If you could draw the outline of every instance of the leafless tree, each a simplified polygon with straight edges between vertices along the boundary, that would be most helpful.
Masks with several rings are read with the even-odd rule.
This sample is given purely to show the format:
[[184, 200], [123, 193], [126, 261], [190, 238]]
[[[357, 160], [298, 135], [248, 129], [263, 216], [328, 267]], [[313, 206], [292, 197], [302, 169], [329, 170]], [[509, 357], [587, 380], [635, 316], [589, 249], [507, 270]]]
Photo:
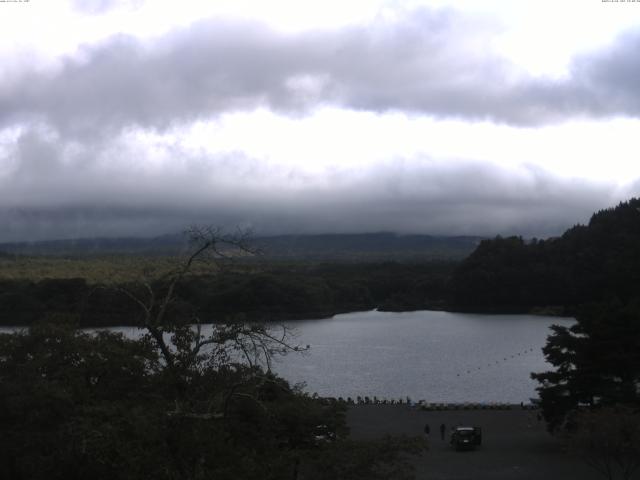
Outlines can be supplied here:
[[261, 365], [270, 370], [273, 356], [294, 351], [302, 351], [308, 348], [292, 343], [293, 333], [284, 325], [277, 326], [260, 323], [242, 323], [213, 324], [205, 335], [201, 320], [193, 308], [185, 317], [176, 318], [169, 311], [178, 299], [176, 288], [186, 277], [193, 274], [196, 266], [202, 271], [211, 273], [220, 269], [223, 261], [230, 261], [238, 257], [258, 255], [260, 251], [251, 245], [251, 231], [238, 229], [234, 234], [226, 234], [220, 228], [193, 226], [187, 232], [190, 247], [187, 253], [177, 261], [176, 266], [154, 281], [146, 277], [128, 286], [117, 286], [117, 290], [137, 304], [141, 311], [140, 328], [146, 331], [146, 336], [159, 350], [168, 369], [186, 371], [198, 367], [206, 358], [208, 366], [238, 361], [242, 361], [251, 367]]

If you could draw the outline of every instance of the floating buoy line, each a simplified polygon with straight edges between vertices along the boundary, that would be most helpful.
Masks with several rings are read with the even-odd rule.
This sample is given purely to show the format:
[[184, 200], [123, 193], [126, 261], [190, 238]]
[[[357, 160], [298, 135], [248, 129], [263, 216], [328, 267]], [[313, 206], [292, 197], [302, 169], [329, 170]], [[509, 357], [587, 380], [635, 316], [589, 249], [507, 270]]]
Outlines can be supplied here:
[[483, 370], [487, 368], [494, 368], [505, 363], [510, 361], [518, 357], [521, 357], [527, 354], [534, 352], [535, 348], [531, 347], [524, 350], [502, 358], [501, 360], [497, 360], [487, 363], [487, 367], [481, 366], [475, 367], [464, 370], [456, 374], [457, 378], [458, 377], [471, 374], [478, 371]]

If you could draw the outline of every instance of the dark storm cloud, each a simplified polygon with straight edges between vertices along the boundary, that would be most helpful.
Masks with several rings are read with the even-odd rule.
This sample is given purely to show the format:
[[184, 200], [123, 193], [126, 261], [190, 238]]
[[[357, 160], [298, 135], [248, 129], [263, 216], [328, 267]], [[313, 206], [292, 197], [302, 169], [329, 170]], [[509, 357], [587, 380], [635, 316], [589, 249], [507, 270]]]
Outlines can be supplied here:
[[[289, 115], [305, 114], [324, 104], [379, 112], [393, 111], [530, 125], [563, 120], [576, 116], [640, 115], [640, 92], [635, 86], [640, 70], [640, 32], [630, 32], [605, 50], [575, 58], [567, 80], [529, 79], [492, 54], [488, 45], [492, 32], [452, 12], [419, 9], [395, 21], [380, 20], [370, 26], [292, 34], [277, 33], [259, 24], [204, 21], [147, 43], [127, 36], [113, 37], [101, 45], [82, 47], [76, 56], [66, 58], [56, 70], [0, 79], [0, 154], [0, 241], [47, 238], [160, 234], [180, 230], [195, 222], [228, 226], [251, 225], [261, 234], [384, 231], [407, 233], [556, 235], [575, 223], [587, 221], [591, 212], [640, 193], [640, 180], [623, 192], [613, 185], [559, 179], [537, 169], [509, 170], [488, 164], [420, 158], [394, 159], [363, 169], [336, 169], [329, 177], [308, 175], [303, 169], [281, 167], [233, 151], [212, 155], [183, 151], [178, 147], [164, 153], [171, 161], [161, 162], [143, 142], [136, 146], [127, 143], [127, 134], [154, 128], [162, 129], [229, 111], [248, 110], [261, 106]], [[14, 142], [3, 127], [15, 127], [22, 131]], [[93, 8], [110, 8], [110, 2], [97, 2]]]
[[232, 228], [238, 225], [251, 226], [261, 234], [393, 231], [401, 233], [452, 234], [519, 234], [538, 237], [558, 234], [575, 223], [587, 221], [591, 212], [614, 204], [632, 194], [640, 194], [640, 184], [634, 185], [635, 191], [620, 192], [612, 185], [559, 179], [534, 168], [512, 170], [484, 163], [437, 160], [418, 158], [390, 160], [364, 169], [337, 169], [329, 179], [319, 180], [296, 169], [269, 165], [236, 153], [197, 157], [181, 151], [180, 157], [187, 159], [178, 166], [169, 164], [151, 170], [140, 168], [123, 169], [112, 164], [122, 152], [118, 148], [92, 162], [85, 161], [93, 151], [61, 142], [46, 131], [26, 132], [9, 154], [15, 159], [14, 168], [0, 177], [0, 241], [46, 238], [139, 235], [146, 236], [180, 231], [193, 223], [215, 224]]
[[626, 115], [634, 117], [640, 116], [640, 89], [638, 88], [640, 76], [640, 27], [619, 36], [614, 45], [588, 56], [584, 55], [576, 58], [573, 63], [572, 75], [577, 85], [576, 90], [582, 93], [582, 98], [589, 112], [596, 115]]
[[640, 31], [629, 32], [607, 49], [574, 59], [568, 80], [531, 79], [491, 52], [490, 41], [495, 32], [487, 25], [473, 24], [473, 20], [451, 10], [417, 9], [394, 21], [378, 20], [371, 25], [293, 34], [278, 33], [258, 23], [205, 20], [147, 43], [125, 35], [111, 38], [100, 45], [82, 47], [77, 55], [67, 58], [57, 70], [46, 74], [25, 72], [22, 77], [0, 86], [0, 125], [43, 120], [66, 135], [109, 135], [127, 126], [160, 127], [239, 109], [249, 110], [262, 106], [288, 113], [300, 113], [324, 104], [374, 111], [402, 111], [436, 116], [481, 119], [524, 125], [560, 121], [575, 116], [640, 115], [640, 93], [636, 87], [640, 66]]

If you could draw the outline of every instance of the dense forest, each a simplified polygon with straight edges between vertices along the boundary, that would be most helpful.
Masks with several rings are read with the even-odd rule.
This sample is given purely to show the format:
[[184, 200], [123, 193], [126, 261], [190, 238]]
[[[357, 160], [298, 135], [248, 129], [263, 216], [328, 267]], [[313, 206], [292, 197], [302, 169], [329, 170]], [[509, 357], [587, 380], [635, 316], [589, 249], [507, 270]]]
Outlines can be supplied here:
[[[265, 321], [324, 317], [343, 312], [377, 308], [387, 310], [409, 310], [444, 307], [448, 298], [447, 283], [457, 262], [472, 251], [480, 237], [442, 237], [378, 233], [354, 235], [289, 235], [250, 239], [256, 254], [217, 262], [215, 271], [196, 265], [178, 287], [181, 304], [197, 307], [200, 318], [207, 322], [231, 321], [245, 319]], [[140, 287], [142, 281], [151, 281], [155, 288], [162, 288], [162, 273], [171, 270], [189, 248], [185, 237], [166, 236], [152, 239], [95, 239], [6, 244], [0, 246], [5, 252], [0, 254], [0, 325], [28, 325], [46, 315], [71, 314], [84, 326], [125, 325], [136, 324], [137, 305], [121, 295], [118, 290]]]
[[[311, 264], [305, 263], [230, 264], [216, 273], [195, 275], [185, 278], [177, 288], [180, 302], [173, 306], [175, 314], [180, 314], [180, 304], [196, 307], [202, 321], [231, 321], [239, 319], [272, 320], [311, 318], [329, 316], [335, 313], [379, 308], [389, 310], [441, 308], [446, 296], [446, 285], [456, 263], [447, 261], [434, 261], [422, 263], [403, 263], [389, 262], [377, 264], [343, 263]], [[137, 322], [138, 306], [119, 291], [120, 287], [141, 288], [140, 283], [130, 279], [120, 282], [90, 282], [83, 278], [44, 278], [37, 280], [21, 279], [0, 279], [0, 325], [21, 325], [30, 324], [46, 315], [69, 314], [76, 316], [80, 324], [86, 326], [117, 325], [131, 325]], [[155, 288], [162, 288], [162, 279], [154, 280]]]
[[520, 312], [533, 310], [571, 314], [575, 313], [580, 305], [591, 302], [617, 300], [625, 303], [640, 293], [640, 199], [634, 198], [613, 208], [602, 210], [594, 214], [587, 225], [576, 225], [559, 237], [542, 240], [534, 239], [527, 241], [521, 237], [496, 238], [482, 241], [476, 250], [457, 267], [449, 283], [450, 305], [457, 310], [482, 311], [509, 311]]
[[[442, 257], [434, 259], [371, 262], [366, 254], [353, 256], [354, 261], [276, 260], [272, 257], [219, 262], [220, 268], [213, 273], [205, 269], [185, 278], [178, 287], [181, 303], [197, 307], [201, 319], [208, 322], [231, 321], [239, 319], [276, 320], [324, 317], [343, 312], [377, 308], [384, 310], [446, 309], [463, 311], [530, 312], [573, 315], [585, 303], [615, 300], [626, 303], [640, 292], [640, 200], [632, 199], [615, 207], [594, 213], [588, 225], [576, 225], [557, 238], [525, 240], [521, 237], [498, 237], [481, 241], [475, 251], [462, 261]], [[6, 253], [0, 260], [5, 275], [0, 278], [0, 325], [25, 325], [52, 314], [72, 314], [85, 326], [136, 324], [137, 306], [119, 293], [119, 287], [136, 288], [143, 271], [168, 269], [170, 256], [154, 256], [145, 264], [139, 256], [97, 257], [32, 257]], [[355, 248], [356, 235], [342, 240], [329, 236], [325, 254], [342, 245], [349, 250]], [[389, 241], [397, 246], [399, 242], [382, 235], [365, 235], [369, 253]], [[303, 251], [314, 252], [322, 237], [305, 238]], [[284, 252], [296, 241], [291, 236], [271, 241], [281, 244], [277, 251]], [[426, 240], [409, 237], [401, 242], [424, 246]], [[162, 277], [151, 279], [157, 289], [162, 287]], [[129, 273], [122, 276], [114, 266]]]

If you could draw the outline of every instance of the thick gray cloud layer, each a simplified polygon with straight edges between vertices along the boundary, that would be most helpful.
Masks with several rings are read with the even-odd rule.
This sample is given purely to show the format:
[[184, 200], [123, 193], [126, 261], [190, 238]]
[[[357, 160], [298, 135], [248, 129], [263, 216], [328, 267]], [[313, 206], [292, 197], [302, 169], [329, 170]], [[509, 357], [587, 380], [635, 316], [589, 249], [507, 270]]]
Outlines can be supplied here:
[[334, 171], [330, 179], [309, 177], [296, 169], [268, 165], [234, 152], [212, 156], [197, 157], [184, 151], [178, 154], [186, 161], [151, 170], [133, 166], [126, 172], [113, 161], [120, 153], [118, 147], [89, 162], [92, 151], [80, 149], [70, 153], [73, 146], [35, 129], [23, 136], [10, 153], [16, 165], [0, 184], [0, 241], [48, 238], [136, 235], [153, 235], [182, 230], [191, 223], [215, 224], [232, 228], [238, 225], [252, 226], [260, 234], [383, 231], [437, 234], [520, 234], [534, 236], [556, 235], [577, 222], [585, 222], [593, 211], [613, 204], [629, 193], [640, 193], [640, 183], [634, 192], [618, 192], [614, 186], [559, 179], [533, 168], [515, 171], [479, 162], [455, 162], [422, 158], [388, 160], [363, 170], [345, 168]]
[[231, 23], [218, 20], [203, 21], [149, 43], [124, 36], [111, 38], [99, 46], [84, 47], [78, 55], [67, 59], [57, 71], [46, 74], [29, 72], [0, 87], [0, 126], [37, 119], [46, 121], [58, 130], [80, 134], [104, 134], [134, 124], [147, 127], [161, 127], [177, 122], [216, 115], [220, 112], [264, 106], [286, 112], [302, 112], [321, 104], [376, 111], [394, 110], [446, 117], [454, 117], [530, 125], [564, 120], [575, 116], [640, 115], [640, 92], [636, 87], [640, 66], [640, 30], [628, 33], [607, 49], [574, 59], [569, 78], [560, 81], [528, 77], [491, 52], [489, 27], [476, 25], [453, 11], [418, 9], [395, 21], [379, 21], [369, 26], [290, 34], [277, 33], [257, 23]]
[[[635, 84], [640, 75], [640, 32], [630, 32], [609, 48], [574, 60], [568, 79], [554, 81], [525, 77], [489, 49], [490, 29], [476, 26], [454, 12], [419, 9], [393, 22], [381, 21], [370, 26], [290, 34], [277, 33], [259, 24], [206, 20], [148, 43], [121, 35], [96, 46], [87, 46], [49, 73], [31, 71], [0, 81], [0, 134], [16, 127], [23, 129], [16, 140], [0, 144], [0, 241], [104, 235], [150, 235], [177, 231], [194, 222], [231, 226], [241, 224], [254, 226], [259, 233], [396, 231], [402, 233], [552, 235], [627, 196], [640, 193], [640, 183], [623, 192], [610, 185], [561, 180], [534, 169], [514, 173], [489, 164], [436, 160], [428, 158], [392, 159], [363, 170], [337, 169], [330, 178], [308, 178], [300, 169], [271, 166], [239, 152], [199, 156], [176, 149], [176, 163], [148, 169], [150, 163], [119, 143], [124, 132], [139, 129], [163, 129], [226, 112], [266, 107], [289, 115], [303, 115], [325, 105], [380, 112], [392, 111], [525, 125], [545, 124], [575, 117], [640, 116], [640, 93]], [[90, 5], [95, 14], [111, 7], [113, 2], [97, 1]]]

